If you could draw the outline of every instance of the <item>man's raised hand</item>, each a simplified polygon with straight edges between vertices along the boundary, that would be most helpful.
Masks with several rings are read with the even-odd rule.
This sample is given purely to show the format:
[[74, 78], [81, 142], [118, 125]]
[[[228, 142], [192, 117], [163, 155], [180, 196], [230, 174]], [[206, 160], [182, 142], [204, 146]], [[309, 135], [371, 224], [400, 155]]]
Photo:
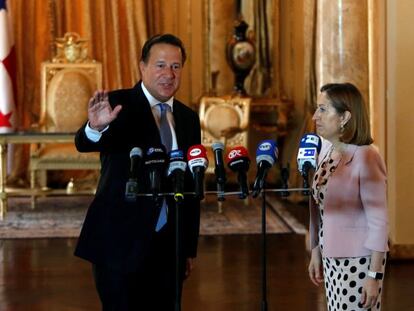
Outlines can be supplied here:
[[89, 126], [93, 129], [100, 131], [110, 124], [117, 116], [122, 107], [121, 105], [118, 105], [113, 108], [113, 110], [109, 102], [108, 95], [107, 91], [96, 91], [93, 97], [89, 100], [88, 107], [88, 112]]

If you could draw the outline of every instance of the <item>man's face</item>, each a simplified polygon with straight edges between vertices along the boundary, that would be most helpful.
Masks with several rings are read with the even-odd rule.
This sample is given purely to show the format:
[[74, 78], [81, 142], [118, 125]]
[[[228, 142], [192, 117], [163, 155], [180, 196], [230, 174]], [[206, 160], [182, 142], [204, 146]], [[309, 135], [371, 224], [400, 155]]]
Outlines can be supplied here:
[[173, 45], [162, 43], [152, 45], [147, 63], [141, 61], [140, 64], [141, 77], [145, 86], [151, 94], [154, 97], [161, 102], [165, 102], [175, 94], [180, 86], [181, 74], [183, 65], [182, 62], [182, 55], [179, 47]]

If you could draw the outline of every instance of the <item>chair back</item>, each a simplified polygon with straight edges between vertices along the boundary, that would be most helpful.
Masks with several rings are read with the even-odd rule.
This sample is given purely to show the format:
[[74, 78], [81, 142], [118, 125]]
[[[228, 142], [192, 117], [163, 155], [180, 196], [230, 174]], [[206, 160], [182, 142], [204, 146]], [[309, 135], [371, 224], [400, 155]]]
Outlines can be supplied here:
[[251, 98], [245, 97], [210, 97], [206, 96], [201, 98], [199, 112], [201, 127], [201, 133], [202, 143], [207, 149], [210, 164], [207, 173], [214, 173], [214, 160], [213, 153], [211, 149], [212, 144], [219, 141], [223, 143], [225, 147], [225, 155], [232, 147], [239, 146], [243, 146], [248, 148], [248, 130], [250, 115], [250, 110]]
[[102, 82], [101, 63], [63, 64], [57, 64], [49, 62], [43, 62], [41, 68], [42, 73], [41, 86], [41, 105], [39, 126], [41, 130], [52, 132], [73, 132], [80, 128], [87, 119], [87, 112], [88, 102], [95, 90], [102, 88]]

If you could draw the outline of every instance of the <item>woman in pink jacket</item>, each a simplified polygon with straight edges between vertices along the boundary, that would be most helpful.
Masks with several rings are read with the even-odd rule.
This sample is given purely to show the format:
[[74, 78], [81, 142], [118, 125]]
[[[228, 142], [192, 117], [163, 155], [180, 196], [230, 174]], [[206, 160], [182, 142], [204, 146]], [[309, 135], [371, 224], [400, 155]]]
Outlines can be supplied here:
[[371, 145], [373, 141], [370, 134], [370, 124], [366, 106], [358, 89], [350, 83], [342, 84], [327, 84], [322, 87], [313, 119], [316, 123], [317, 133], [332, 144], [326, 153], [322, 154], [313, 181], [310, 203], [310, 218], [311, 258], [309, 266], [309, 277], [316, 286], [324, 282], [327, 299], [328, 310], [381, 310], [381, 295], [386, 255], [388, 248], [388, 223], [386, 193], [386, 171], [384, 162], [375, 148]]

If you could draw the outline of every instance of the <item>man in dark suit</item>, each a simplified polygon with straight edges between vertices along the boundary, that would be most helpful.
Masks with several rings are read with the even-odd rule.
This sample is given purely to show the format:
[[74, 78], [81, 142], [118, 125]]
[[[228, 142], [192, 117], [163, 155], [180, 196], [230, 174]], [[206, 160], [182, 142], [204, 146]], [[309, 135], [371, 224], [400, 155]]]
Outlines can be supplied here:
[[[76, 148], [81, 152], [99, 151], [101, 159], [101, 175], [95, 197], [88, 210], [75, 252], [75, 255], [92, 262], [95, 283], [104, 310], [174, 310], [175, 291], [175, 204], [171, 197], [166, 197], [166, 204], [157, 204], [152, 197], [139, 196], [134, 203], [125, 200], [125, 188], [130, 172], [130, 152], [133, 147], [139, 147], [145, 152], [152, 147], [157, 147], [163, 144], [160, 131], [161, 113], [163, 109], [159, 103], [164, 103], [172, 141], [171, 149], [180, 149], [186, 154], [190, 146], [200, 143], [200, 125], [198, 114], [174, 98], [180, 84], [181, 74], [186, 57], [185, 49], [179, 38], [169, 34], [153, 36], [143, 46], [140, 64], [141, 80], [132, 89], [123, 89], [110, 92], [97, 92], [89, 102], [88, 115], [89, 120], [78, 132], [75, 139]], [[200, 207], [199, 202], [194, 197], [186, 195], [180, 209], [181, 236], [180, 265], [181, 269], [180, 292], [183, 281], [191, 272], [196, 255], [199, 230]], [[194, 191], [192, 175], [187, 168], [185, 175], [185, 191]], [[148, 178], [143, 172], [138, 175], [138, 182], [147, 193], [149, 183]], [[162, 212], [167, 214], [166, 225], [160, 222]], [[163, 184], [163, 191], [170, 191], [170, 186], [166, 180]]]

